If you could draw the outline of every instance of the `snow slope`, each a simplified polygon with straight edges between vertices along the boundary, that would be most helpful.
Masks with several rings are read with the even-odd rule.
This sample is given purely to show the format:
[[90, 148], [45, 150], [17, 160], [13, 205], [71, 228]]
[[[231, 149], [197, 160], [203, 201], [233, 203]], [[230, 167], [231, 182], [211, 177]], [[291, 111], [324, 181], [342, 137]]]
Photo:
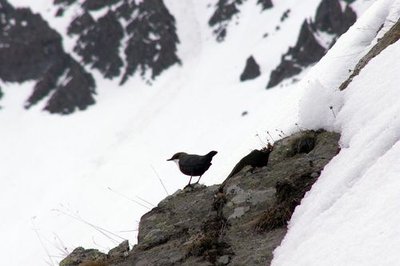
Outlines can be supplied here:
[[[387, 48], [370, 62], [344, 91], [337, 91], [338, 85], [348, 77], [347, 69], [353, 69], [357, 62], [400, 17], [400, 1], [381, 0], [376, 2], [340, 40], [310, 73], [304, 82], [308, 84], [300, 105], [300, 124], [304, 127], [333, 129], [341, 132], [341, 151], [325, 169], [316, 183], [296, 210], [291, 220], [288, 233], [280, 246], [275, 251], [275, 255], [272, 265], [397, 265], [399, 260], [400, 232], [398, 225], [400, 221], [399, 209], [400, 205], [400, 166], [400, 92], [398, 86], [400, 79], [398, 72], [400, 68], [400, 43], [397, 42]], [[336, 118], [331, 112], [329, 105], [334, 107]], [[376, 35], [383, 23], [383, 29]]]
[[[306, 0], [293, 8], [293, 1], [279, 1], [274, 8], [263, 12], [252, 0], [242, 4], [238, 24], [232, 23], [224, 43], [216, 43], [207, 24], [211, 11], [206, 1], [187, 1], [167, 0], [166, 4], [176, 18], [181, 43], [178, 52], [184, 64], [167, 70], [152, 86], [147, 86], [138, 78], [129, 80], [122, 88], [115, 82], [96, 77], [98, 88], [97, 104], [86, 111], [63, 117], [42, 112], [40, 104], [27, 111], [21, 108], [32, 87], [32, 83], [16, 84], [0, 84], [6, 95], [1, 100], [0, 124], [5, 125], [0, 132], [0, 160], [2, 164], [0, 179], [3, 188], [0, 197], [0, 210], [3, 215], [0, 232], [3, 238], [0, 247], [3, 253], [2, 265], [54, 265], [77, 246], [93, 247], [106, 251], [126, 238], [135, 243], [137, 226], [140, 217], [167, 195], [160, 181], [164, 184], [169, 195], [186, 185], [188, 179], [180, 173], [174, 164], [165, 161], [175, 152], [180, 151], [203, 154], [213, 149], [219, 152], [214, 158], [212, 166], [202, 179], [205, 184], [221, 183], [239, 159], [253, 149], [263, 147], [268, 138], [267, 131], [279, 139], [277, 128], [289, 134], [297, 129], [299, 101], [306, 87], [305, 83], [290, 84], [267, 91], [265, 87], [270, 71], [279, 63], [280, 57], [296, 40], [301, 22], [314, 14], [320, 0]], [[50, 0], [33, 1], [15, 0], [10, 2], [19, 6], [32, 6], [33, 10], [42, 14], [64, 37], [64, 46], [67, 51], [71, 50], [73, 40], [65, 36], [66, 23], [63, 18], [53, 18]], [[329, 122], [326, 126], [344, 131], [343, 143], [349, 145], [352, 135], [344, 130], [348, 123], [345, 113], [356, 114], [344, 100], [355, 101], [350, 95], [337, 100], [343, 106], [337, 120], [331, 122], [330, 113], [326, 113]], [[263, 75], [255, 80], [239, 84], [239, 77], [247, 57], [252, 54], [261, 66]], [[331, 83], [340, 82], [344, 74], [337, 76], [332, 72], [330, 78], [321, 76], [320, 82], [329, 90]], [[307, 115], [301, 112], [301, 121], [308, 127], [318, 126], [318, 122], [306, 121]], [[280, 24], [281, 13], [292, 7], [291, 16]], [[293, 226], [300, 215], [300, 208], [293, 219], [291, 233], [297, 235]], [[363, 10], [373, 1], [364, 1], [359, 10]], [[363, 40], [360, 34], [358, 45], [361, 52]], [[350, 56], [351, 64], [357, 60]], [[280, 31], [274, 30], [279, 23]], [[351, 93], [351, 87], [344, 93]], [[245, 110], [249, 114], [241, 116]], [[316, 67], [312, 73], [318, 73]]]

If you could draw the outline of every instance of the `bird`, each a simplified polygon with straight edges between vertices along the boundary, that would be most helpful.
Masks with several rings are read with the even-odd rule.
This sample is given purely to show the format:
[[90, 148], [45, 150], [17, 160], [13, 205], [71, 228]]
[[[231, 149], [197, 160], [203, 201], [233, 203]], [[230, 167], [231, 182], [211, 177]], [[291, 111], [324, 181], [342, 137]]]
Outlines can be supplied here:
[[193, 176], [199, 176], [198, 181], [194, 184], [198, 184], [203, 174], [208, 170], [211, 165], [212, 158], [217, 154], [217, 151], [211, 151], [205, 155], [188, 154], [184, 152], [180, 152], [176, 153], [169, 159], [166, 161], [174, 161], [177, 165], [182, 173], [191, 177], [187, 186], [191, 186], [191, 181]]

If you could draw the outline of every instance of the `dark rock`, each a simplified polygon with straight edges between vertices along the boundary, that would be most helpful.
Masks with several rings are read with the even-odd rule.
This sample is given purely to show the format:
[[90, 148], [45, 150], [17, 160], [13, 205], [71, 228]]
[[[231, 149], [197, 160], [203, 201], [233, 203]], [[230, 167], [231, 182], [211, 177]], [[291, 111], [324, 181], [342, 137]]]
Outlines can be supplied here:
[[[77, 108], [81, 110], [85, 109], [90, 105], [94, 103], [93, 97], [95, 84], [92, 76], [84, 70], [82, 66], [63, 51], [61, 37], [56, 31], [50, 28], [46, 21], [44, 21], [40, 15], [33, 14], [28, 8], [16, 9], [5, 2], [0, 5], [0, 41], [2, 45], [0, 48], [0, 78], [5, 81], [14, 82], [22, 82], [28, 80], [37, 80], [32, 94], [28, 99], [25, 105], [27, 109], [50, 94], [53, 90], [54, 92], [46, 104], [45, 110], [55, 113], [67, 114], [72, 112]], [[62, 76], [66, 79], [61, 80]]]
[[[396, 42], [400, 39], [400, 18], [390, 29], [390, 30], [385, 33], [383, 37], [379, 39], [377, 43], [369, 50], [367, 54], [360, 59], [355, 68], [349, 77], [340, 85], [339, 90], [344, 90], [362, 70], [369, 62], [372, 59], [381, 53], [385, 49], [389, 46]], [[382, 27], [379, 28], [382, 29]]]
[[314, 25], [317, 29], [328, 33], [335, 34], [339, 36], [345, 32], [346, 32], [349, 27], [355, 22], [357, 17], [354, 11], [347, 5], [343, 13], [340, 4], [338, 0], [323, 0], [318, 7], [316, 12]]
[[71, 58], [70, 60], [67, 60], [67, 65], [65, 73], [65, 79], [60, 82], [55, 91], [44, 108], [51, 113], [69, 114], [75, 111], [75, 109], [84, 110], [90, 105], [95, 103], [93, 96], [95, 93], [95, 82], [92, 76], [85, 71], [83, 67]]
[[357, 19], [357, 15], [352, 8], [348, 5], [347, 5], [344, 11], [342, 18], [342, 27], [340, 31], [337, 33], [340, 35], [345, 32], [355, 23]]
[[98, 251], [97, 249], [85, 249], [81, 247], [79, 247], [75, 249], [74, 248], [73, 252], [60, 262], [59, 266], [73, 266], [82, 265], [83, 263], [94, 262], [102, 263], [107, 259], [107, 255]]
[[281, 22], [283, 22], [288, 18], [291, 11], [290, 9], [287, 9], [282, 15], [280, 19]]
[[54, 5], [58, 5], [69, 6], [76, 2], [78, 0], [54, 0], [53, 3]]
[[57, 9], [55, 16], [58, 17], [62, 17], [64, 13], [65, 9], [64, 8], [61, 8]]
[[42, 19], [40, 15], [33, 14], [30, 10], [25, 8], [21, 9], [15, 9], [10, 5], [4, 2], [0, 6], [0, 43], [2, 44], [0, 48], [0, 78], [5, 81], [12, 82], [21, 82], [39, 78], [50, 66], [53, 59], [58, 58], [64, 54], [61, 42], [61, 36], [56, 32], [48, 27], [47, 22]]
[[[338, 37], [345, 32], [356, 20], [356, 14], [348, 4], [343, 12], [339, 0], [322, 0], [317, 9], [314, 22], [310, 21], [304, 21], [301, 28], [298, 40], [294, 47], [290, 47], [287, 53], [282, 56], [281, 63], [271, 73], [267, 88], [273, 87], [277, 85], [285, 79], [290, 78], [301, 72], [302, 68], [304, 68], [319, 61], [326, 53], [329, 48], [333, 45]], [[321, 45], [315, 37], [316, 31], [321, 31], [329, 33], [332, 37], [331, 43]]]
[[273, 4], [271, 0], [258, 0], [257, 3], [258, 4], [260, 4], [261, 5], [263, 10], [265, 10], [273, 7]]
[[121, 244], [116, 247], [112, 249], [108, 252], [108, 256], [112, 258], [123, 258], [128, 256], [129, 249], [130, 249], [129, 245], [129, 241], [127, 240], [126, 240], [121, 243]]
[[342, 13], [340, 2], [336, 0], [323, 0], [318, 7], [316, 12], [314, 25], [315, 24], [316, 28], [329, 33], [337, 33], [340, 31], [342, 22], [341, 23]]
[[301, 66], [298, 65], [291, 61], [283, 59], [276, 69], [274, 69], [271, 73], [269, 81], [267, 85], [267, 89], [270, 88], [274, 87], [284, 80], [288, 78], [292, 77], [300, 73], [302, 70]]
[[71, 35], [73, 33], [78, 33], [79, 37], [73, 50], [82, 57], [84, 63], [90, 65], [101, 72], [105, 78], [112, 78], [120, 75], [120, 70], [123, 65], [123, 62], [119, 54], [119, 47], [124, 35], [124, 30], [113, 12], [109, 11], [95, 22], [88, 13], [84, 13], [80, 18], [75, 19], [68, 31]]
[[124, 18], [125, 20], [129, 20], [131, 17], [133, 12], [137, 9], [138, 5], [136, 4], [135, 0], [124, 0], [122, 4], [116, 9], [116, 13], [118, 17]]
[[[100, 71], [105, 78], [121, 77], [121, 84], [125, 83], [128, 79], [138, 71], [144, 77], [146, 73], [151, 72], [151, 80], [159, 75], [166, 69], [175, 64], [181, 64], [177, 54], [177, 45], [179, 41], [176, 31], [174, 18], [170, 13], [162, 0], [148, 0], [139, 2], [134, 0], [114, 0], [110, 1], [86, 0], [82, 5], [84, 12], [73, 20], [68, 29], [68, 34], [79, 37], [73, 50], [81, 57], [84, 64]], [[90, 12], [107, 9], [107, 14], [95, 20]], [[123, 55], [119, 51], [124, 38], [128, 40]], [[121, 74], [124, 58], [126, 63]]]
[[84, 33], [86, 29], [93, 28], [95, 24], [95, 21], [89, 12], [84, 12], [81, 16], [77, 16], [70, 24], [67, 30], [68, 35], [78, 35]]
[[179, 41], [176, 31], [174, 18], [169, 12], [162, 0], [147, 0], [141, 2], [137, 8], [140, 15], [133, 18], [126, 28], [129, 38], [125, 52], [127, 64], [121, 83], [122, 84], [140, 68], [142, 77], [147, 69], [151, 69], [151, 77], [154, 78], [167, 68], [177, 63], [181, 63], [176, 54], [177, 48]]
[[101, 9], [105, 7], [111, 6], [121, 1], [119, 0], [87, 0], [81, 5], [87, 10], [97, 10]]
[[245, 67], [241, 75], [240, 76], [240, 80], [243, 81], [247, 80], [254, 79], [260, 75], [261, 74], [259, 65], [258, 65], [253, 56], [251, 56], [247, 59]]
[[247, 155], [238, 162], [233, 169], [229, 175], [228, 174], [227, 180], [242, 170], [245, 166], [258, 167], [263, 167], [267, 165], [270, 152], [272, 151], [272, 147], [260, 150], [254, 150]]
[[314, 36], [313, 30], [309, 22], [305, 20], [302, 25], [298, 40], [294, 47], [290, 47], [287, 53], [282, 56], [282, 60], [280, 64], [276, 69], [272, 71], [269, 82], [266, 88], [270, 88], [275, 86], [285, 79], [293, 76], [301, 72], [301, 67], [310, 65], [310, 64], [318, 62], [326, 52], [326, 49], [318, 42]]
[[[113, 0], [109, 1], [97, 0], [89, 0], [79, 3], [75, 0], [54, 0], [54, 4], [58, 6], [57, 16], [62, 16], [65, 10], [74, 5], [79, 5], [84, 12], [73, 20], [68, 28], [68, 34], [78, 36], [74, 51], [83, 59], [79, 63], [63, 51], [61, 36], [54, 30], [50, 28], [48, 24], [40, 15], [34, 14], [27, 8], [16, 9], [6, 1], [2, 1], [0, 5], [0, 68], [0, 79], [9, 82], [23, 82], [29, 80], [37, 80], [32, 94], [27, 100], [24, 107], [29, 108], [50, 95], [44, 109], [52, 113], [69, 114], [78, 109], [83, 110], [95, 102], [94, 97], [96, 84], [91, 74], [86, 71], [82, 64], [98, 70], [106, 78], [122, 77], [123, 59], [120, 54], [120, 48], [123, 38], [127, 38], [128, 42], [125, 52], [126, 67], [121, 81], [124, 82], [139, 69], [143, 77], [147, 71], [151, 71], [151, 78], [155, 78], [163, 71], [172, 65], [181, 62], [176, 54], [178, 39], [176, 34], [175, 21], [164, 4], [162, 0], [146, 0], [136, 4], [134, 0]], [[90, 12], [99, 10], [109, 8], [108, 13], [94, 20]], [[128, 22], [126, 28], [122, 27]]]
[[301, 65], [304, 66], [317, 62], [325, 55], [326, 51], [325, 49], [316, 39], [313, 32], [312, 26], [305, 20], [302, 25], [297, 43], [294, 48], [289, 48], [289, 52], [288, 55], [293, 57], [296, 62]]
[[234, 1], [226, 0], [218, 0], [215, 11], [209, 20], [208, 23], [211, 27], [215, 27], [213, 31], [217, 38], [217, 41], [223, 41], [226, 35], [228, 25], [233, 16], [239, 12], [238, 6], [244, 2], [241, 0], [232, 0]]

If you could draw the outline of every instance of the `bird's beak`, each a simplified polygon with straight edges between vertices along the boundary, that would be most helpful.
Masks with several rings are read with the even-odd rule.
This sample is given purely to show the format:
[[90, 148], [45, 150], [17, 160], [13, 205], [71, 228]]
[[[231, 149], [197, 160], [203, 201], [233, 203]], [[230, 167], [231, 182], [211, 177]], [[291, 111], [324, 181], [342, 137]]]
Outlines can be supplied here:
[[167, 161], [172, 161], [174, 159], [170, 158], [172, 159], [167, 159]]

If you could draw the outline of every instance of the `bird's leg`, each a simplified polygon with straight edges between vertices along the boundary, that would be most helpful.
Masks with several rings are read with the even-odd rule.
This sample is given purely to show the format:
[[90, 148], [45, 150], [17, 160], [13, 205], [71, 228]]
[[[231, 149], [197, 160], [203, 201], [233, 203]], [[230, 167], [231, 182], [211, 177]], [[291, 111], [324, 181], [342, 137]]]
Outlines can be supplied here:
[[198, 180], [195, 184], [198, 184], [201, 178], [201, 175]]
[[191, 175], [188, 185], [185, 187], [190, 186], [191, 186], [191, 181], [192, 177]]

